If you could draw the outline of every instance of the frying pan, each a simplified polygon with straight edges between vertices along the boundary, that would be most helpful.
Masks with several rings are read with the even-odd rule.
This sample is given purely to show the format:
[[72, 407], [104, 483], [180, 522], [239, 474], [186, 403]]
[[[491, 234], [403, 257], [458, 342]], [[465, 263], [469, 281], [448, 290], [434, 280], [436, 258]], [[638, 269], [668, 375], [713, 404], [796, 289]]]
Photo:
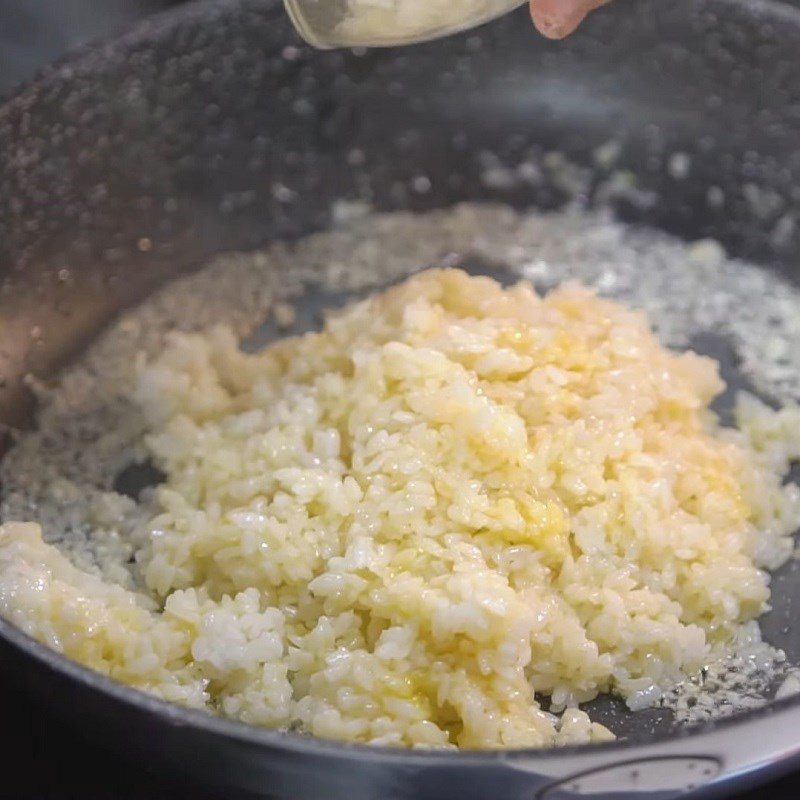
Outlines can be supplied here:
[[[192, 4], [152, 19], [105, 44], [89, 47], [52, 66], [0, 108], [0, 418], [7, 426], [30, 426], [35, 405], [23, 376], [31, 373], [45, 380], [81, 351], [114, 315], [172, 276], [194, 269], [219, 251], [254, 247], [327, 227], [334, 198], [366, 199], [378, 209], [431, 209], [464, 200], [500, 200], [519, 207], [557, 208], [566, 198], [558, 183], [488, 187], [481, 179], [482, 152], [513, 166], [526, 154], [557, 149], [573, 162], [595, 169], [592, 152], [611, 137], [623, 144], [620, 165], [658, 200], [646, 205], [619, 200], [618, 215], [692, 239], [714, 236], [734, 255], [750, 258], [795, 280], [800, 276], [800, 224], [790, 224], [800, 207], [800, 9], [761, 0], [619, 0], [565, 44], [536, 39], [523, 12], [454, 39], [396, 51], [314, 52], [297, 40], [278, 0], [218, 0]], [[261, 730], [167, 704], [111, 682], [55, 654], [0, 620], [0, 656], [37, 692], [86, 731], [137, 760], [187, 775], [232, 793], [313, 800], [445, 800], [609, 798], [664, 800], [689, 792], [701, 797], [722, 794], [790, 769], [800, 758], [800, 698], [775, 701], [758, 710], [694, 729], [679, 728], [659, 710], [625, 714], [610, 700], [597, 707], [622, 737], [614, 744], [541, 751], [435, 753], [374, 749]], [[792, 624], [800, 598], [800, 572], [790, 563], [773, 580], [773, 610], [762, 623], [767, 638], [800, 662], [800, 627]], [[669, 163], [674, 152], [686, 153], [693, 166], [678, 178]], [[421, 195], [408, 189], [423, 174], [431, 188]], [[283, 203], [275, 185], [291, 188], [298, 202]], [[770, 197], [769, 205], [752, 205], [752, 187]], [[708, 203], [710, 186], [723, 202]]]

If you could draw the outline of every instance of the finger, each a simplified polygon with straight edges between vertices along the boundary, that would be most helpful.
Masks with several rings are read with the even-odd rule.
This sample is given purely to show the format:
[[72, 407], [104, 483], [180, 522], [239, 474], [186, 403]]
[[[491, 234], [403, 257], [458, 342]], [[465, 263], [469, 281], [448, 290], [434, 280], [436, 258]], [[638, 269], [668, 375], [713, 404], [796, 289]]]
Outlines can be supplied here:
[[605, 4], [609, 0], [531, 0], [531, 13], [537, 29], [548, 38], [557, 39], [563, 38], [573, 32], [580, 24], [589, 12]]

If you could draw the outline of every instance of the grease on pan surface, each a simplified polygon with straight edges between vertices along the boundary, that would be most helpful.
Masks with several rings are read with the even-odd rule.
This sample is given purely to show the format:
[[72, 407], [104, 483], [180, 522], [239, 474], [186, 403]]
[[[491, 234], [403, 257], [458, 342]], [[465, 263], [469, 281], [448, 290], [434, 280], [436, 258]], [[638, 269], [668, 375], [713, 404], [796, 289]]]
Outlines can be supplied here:
[[[0, 605], [7, 617], [50, 645], [116, 678], [176, 701], [261, 725], [289, 728], [327, 737], [405, 746], [517, 747], [591, 741], [610, 735], [575, 706], [607, 690], [624, 696], [632, 708], [645, 707], [742, 641], [768, 660], [778, 656], [758, 643], [757, 618], [770, 598], [767, 572], [789, 558], [798, 514], [797, 488], [781, 481], [800, 448], [797, 407], [775, 412], [751, 397], [739, 400], [739, 430], [720, 427], [708, 406], [723, 387], [711, 359], [669, 351], [651, 334], [644, 316], [572, 283], [541, 297], [528, 284], [510, 288], [454, 270], [428, 272], [331, 317], [322, 331], [246, 354], [237, 346], [275, 301], [286, 302], [312, 284], [331, 293], [386, 285], [424, 264], [481, 256], [553, 285], [559, 277], [581, 277], [607, 291], [629, 286], [630, 300], [650, 311], [667, 343], [719, 327], [713, 318], [674, 308], [656, 291], [642, 303], [649, 258], [661, 260], [682, 280], [713, 284], [713, 275], [737, 268], [741, 284], [766, 279], [757, 268], [730, 264], [708, 244], [693, 249], [654, 233], [634, 234], [598, 215], [518, 215], [496, 207], [464, 207], [434, 214], [367, 217], [300, 243], [296, 249], [226, 257], [200, 274], [177, 282], [122, 319], [44, 400], [39, 431], [23, 438], [4, 464], [4, 518], [41, 521], [47, 542], [36, 524], [6, 524], [0, 538]], [[150, 456], [165, 478], [135, 501], [113, 491], [112, 475]], [[780, 394], [792, 377], [761, 370], [750, 378]], [[774, 337], [776, 312], [766, 291], [764, 332]], [[793, 288], [772, 287], [788, 314]], [[550, 698], [544, 712], [534, 694]]]

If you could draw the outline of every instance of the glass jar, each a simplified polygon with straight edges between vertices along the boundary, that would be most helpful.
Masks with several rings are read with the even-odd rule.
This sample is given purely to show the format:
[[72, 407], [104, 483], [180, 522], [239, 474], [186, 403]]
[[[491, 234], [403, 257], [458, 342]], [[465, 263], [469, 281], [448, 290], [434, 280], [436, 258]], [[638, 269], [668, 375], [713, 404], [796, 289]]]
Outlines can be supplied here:
[[301, 36], [310, 44], [318, 48], [388, 46], [416, 43], [445, 36], [474, 27], [504, 14], [524, 4], [527, 0], [284, 0], [288, 13]]

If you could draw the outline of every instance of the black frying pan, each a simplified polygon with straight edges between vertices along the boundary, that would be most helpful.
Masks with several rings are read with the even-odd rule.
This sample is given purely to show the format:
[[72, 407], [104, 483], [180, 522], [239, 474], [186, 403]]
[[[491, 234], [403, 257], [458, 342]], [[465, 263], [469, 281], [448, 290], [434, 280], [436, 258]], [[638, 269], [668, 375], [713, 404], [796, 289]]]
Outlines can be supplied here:
[[[0, 377], [0, 420], [15, 427], [30, 424], [34, 404], [21, 376], [49, 376], [81, 350], [113, 315], [174, 274], [193, 269], [220, 250], [251, 248], [279, 238], [290, 239], [327, 226], [332, 198], [366, 198], [379, 209], [440, 207], [466, 199], [502, 200], [517, 206], [559, 207], [565, 193], [554, 184], [491, 190], [481, 181], [479, 152], [490, 149], [511, 165], [529, 148], [556, 149], [591, 167], [593, 149], [614, 136], [624, 143], [622, 162], [659, 201], [647, 210], [621, 201], [618, 215], [693, 239], [713, 235], [733, 254], [753, 259], [794, 279], [800, 274], [800, 225], [775, 237], [780, 218], [800, 210], [800, 10], [763, 0], [619, 0], [565, 44], [535, 39], [523, 11], [476, 33], [399, 51], [317, 53], [299, 44], [277, 0], [217, 0], [190, 5], [147, 22], [109, 44], [89, 48], [52, 67], [0, 109]], [[360, 800], [606, 797], [670, 798], [690, 789], [711, 793], [790, 767], [800, 752], [800, 700], [790, 700], [695, 731], [679, 729], [656, 711], [616, 718], [624, 740], [612, 745], [543, 752], [429, 754], [348, 746], [252, 728], [178, 708], [116, 685], [57, 656], [0, 621], [1, 653], [38, 692], [69, 717], [79, 710], [82, 727], [128, 753], [220, 786], [280, 797]], [[800, 661], [800, 629], [789, 625], [795, 596], [800, 603], [800, 574], [789, 564], [775, 580], [773, 612], [763, 621], [766, 638]], [[779, 200], [770, 212], [755, 214], [744, 193], [746, 183], [770, 190]], [[693, 167], [685, 181], [670, 175], [669, 155], [677, 150], [691, 155]], [[422, 196], [395, 190], [421, 173], [431, 178], [432, 191]], [[294, 190], [301, 200], [287, 209], [270, 191], [276, 181]], [[708, 205], [707, 192], [712, 184], [725, 192], [725, 206]], [[351, 166], [346, 154], [355, 147], [365, 152], [364, 166]], [[155, 244], [145, 253], [136, 245], [144, 236]], [[61, 269], [70, 269], [72, 281], [59, 280]]]

